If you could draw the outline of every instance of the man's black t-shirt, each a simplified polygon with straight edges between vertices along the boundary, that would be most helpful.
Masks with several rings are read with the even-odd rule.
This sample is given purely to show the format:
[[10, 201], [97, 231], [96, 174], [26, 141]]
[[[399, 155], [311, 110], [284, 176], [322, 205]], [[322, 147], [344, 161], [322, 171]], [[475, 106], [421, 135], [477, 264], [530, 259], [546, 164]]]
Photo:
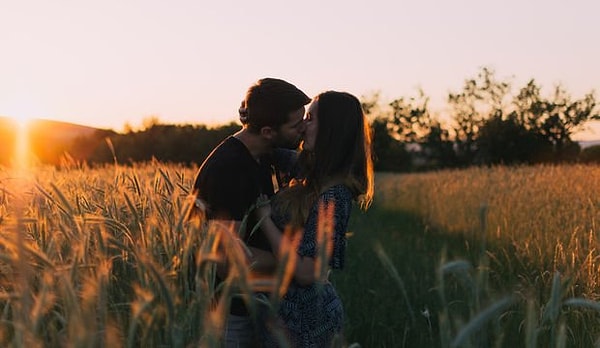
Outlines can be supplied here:
[[[272, 172], [276, 161], [278, 167], [283, 166], [282, 162], [287, 166], [285, 175], [291, 175], [287, 172], [292, 170], [293, 162], [289, 154], [296, 152], [275, 152], [275, 156], [266, 157], [257, 162], [242, 142], [233, 136], [229, 136], [215, 148], [201, 166], [195, 180], [194, 189], [197, 195], [207, 207], [206, 214], [207, 219], [224, 219], [241, 221], [260, 195], [264, 194], [270, 197], [274, 194], [273, 179]], [[252, 234], [250, 232], [257, 222], [251, 213], [248, 218], [247, 231], [240, 231], [247, 245], [264, 250], [271, 251], [270, 245], [264, 234], [259, 231]], [[242, 299], [234, 298], [231, 304], [231, 314], [243, 315], [247, 313]], [[274, 161], [274, 157], [280, 158]]]
[[[215, 148], [201, 166], [195, 180], [194, 189], [198, 196], [207, 207], [206, 215], [208, 219], [220, 219], [241, 221], [248, 212], [249, 208], [255, 203], [260, 194], [264, 194], [270, 197], [274, 194], [271, 171], [271, 164], [266, 157], [259, 162], [254, 159], [244, 144], [231, 135]], [[239, 231], [246, 237], [245, 242], [250, 246], [265, 250], [271, 250], [268, 242], [260, 232], [249, 236], [251, 230], [257, 221], [249, 216], [247, 227], [249, 231]]]

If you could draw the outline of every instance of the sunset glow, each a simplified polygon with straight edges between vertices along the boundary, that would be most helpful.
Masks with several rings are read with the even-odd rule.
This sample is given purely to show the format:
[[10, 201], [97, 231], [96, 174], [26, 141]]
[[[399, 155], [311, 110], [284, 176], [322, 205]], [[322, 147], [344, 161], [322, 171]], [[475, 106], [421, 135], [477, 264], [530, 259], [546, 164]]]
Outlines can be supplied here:
[[[548, 95], [559, 82], [577, 99], [593, 89], [599, 90], [600, 71], [597, 67], [600, 56], [599, 36], [596, 17], [600, 10], [600, 2], [592, 0], [561, 1], [555, 0], [526, 2], [514, 0], [488, 2], [461, 0], [452, 2], [437, 0], [413, 1], [321, 1], [309, 0], [291, 3], [269, 0], [236, 3], [181, 0], [174, 7], [170, 2], [109, 0], [96, 2], [48, 1], [7, 1], [0, 13], [0, 45], [4, 51], [0, 68], [0, 115], [22, 115], [10, 111], [16, 100], [41, 111], [34, 116], [120, 131], [126, 123], [138, 127], [148, 116], [156, 116], [165, 123], [224, 124], [237, 120], [237, 109], [247, 87], [259, 78], [270, 76], [288, 80], [312, 96], [329, 89], [345, 90], [359, 96], [379, 92], [386, 101], [416, 95], [419, 87], [430, 97], [432, 110], [443, 112], [449, 92], [456, 92], [484, 66], [493, 68], [500, 79], [512, 77], [516, 88], [534, 78]], [[562, 46], [564, 42], [572, 43], [567, 49]], [[600, 131], [590, 137], [600, 138]]]
[[7, 94], [10, 98], [6, 98], [6, 102], [2, 104], [4, 108], [0, 111], [0, 115], [7, 117], [11, 120], [14, 125], [14, 152], [12, 156], [12, 162], [14, 167], [20, 170], [27, 170], [31, 163], [32, 153], [30, 146], [30, 137], [29, 137], [32, 121], [45, 113], [43, 106], [35, 100], [36, 98], [29, 93], [24, 93], [20, 96]]
[[28, 127], [33, 117], [26, 115], [22, 116], [16, 117], [11, 117], [12, 119], [18, 127], [19, 130], [26, 130]]
[[17, 126], [16, 128], [15, 141], [15, 156], [14, 160], [15, 165], [18, 169], [26, 171], [29, 166], [30, 162], [29, 134], [29, 127], [31, 118], [27, 117], [15, 117], [14, 120]]

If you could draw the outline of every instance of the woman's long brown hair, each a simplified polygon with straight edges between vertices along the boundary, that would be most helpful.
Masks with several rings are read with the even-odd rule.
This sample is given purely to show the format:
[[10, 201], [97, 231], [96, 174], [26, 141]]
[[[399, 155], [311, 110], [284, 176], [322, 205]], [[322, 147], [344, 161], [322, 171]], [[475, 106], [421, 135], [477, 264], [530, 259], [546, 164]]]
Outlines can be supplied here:
[[301, 150], [299, 161], [304, 174], [304, 179], [292, 183], [289, 188], [283, 190], [274, 203], [274, 208], [279, 209], [290, 218], [292, 224], [299, 227], [303, 226], [310, 209], [317, 199], [318, 195], [333, 185], [342, 183], [349, 187], [353, 193], [354, 197], [365, 210], [372, 201], [374, 188], [373, 167], [371, 148], [371, 134], [369, 126], [364, 115], [360, 101], [354, 96], [345, 92], [327, 91], [314, 98], [317, 103], [317, 115], [318, 129], [314, 151]]

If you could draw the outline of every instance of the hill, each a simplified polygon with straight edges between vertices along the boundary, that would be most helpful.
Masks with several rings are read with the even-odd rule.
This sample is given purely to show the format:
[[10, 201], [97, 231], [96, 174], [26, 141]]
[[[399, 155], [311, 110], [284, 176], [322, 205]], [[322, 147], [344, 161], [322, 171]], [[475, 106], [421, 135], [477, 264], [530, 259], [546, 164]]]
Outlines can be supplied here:
[[[28, 151], [38, 160], [42, 163], [50, 163], [57, 164], [66, 151], [70, 154], [79, 156], [80, 159], [85, 159], [88, 154], [92, 152], [105, 137], [117, 134], [113, 131], [65, 122], [42, 119], [33, 119], [27, 125], [27, 138], [25, 139]], [[9, 117], [0, 117], [0, 165], [5, 165], [11, 163], [14, 158], [17, 144], [21, 143], [19, 124]]]
[[[110, 133], [114, 131], [111, 131], [82, 125], [59, 121], [43, 119], [34, 119], [29, 122], [28, 127], [29, 134], [36, 136], [43, 134], [45, 138], [50, 138], [60, 140], [71, 140], [78, 137], [84, 136], [84, 137], [92, 135], [98, 131], [103, 132]], [[17, 129], [17, 125], [12, 118], [0, 116], [0, 134], [9, 133], [14, 133]]]

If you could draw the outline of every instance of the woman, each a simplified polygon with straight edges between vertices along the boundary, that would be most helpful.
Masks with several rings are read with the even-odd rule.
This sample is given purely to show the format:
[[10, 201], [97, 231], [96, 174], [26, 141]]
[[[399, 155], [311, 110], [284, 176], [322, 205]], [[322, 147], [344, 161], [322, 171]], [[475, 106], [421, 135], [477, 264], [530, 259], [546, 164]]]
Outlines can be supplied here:
[[[299, 160], [304, 178], [293, 182], [274, 197], [271, 204], [259, 209], [259, 214], [264, 218], [261, 227], [273, 250], [279, 250], [284, 238], [289, 238], [281, 232], [287, 227], [304, 230], [297, 248], [297, 259], [292, 281], [279, 304], [276, 329], [265, 336], [265, 346], [277, 346], [275, 336], [282, 336], [275, 330], [282, 330], [292, 347], [328, 347], [336, 336], [340, 336], [343, 326], [343, 306], [334, 288], [326, 279], [320, 279], [314, 267], [320, 263], [319, 255], [327, 255], [329, 268], [343, 269], [345, 254], [345, 237], [353, 201], [359, 202], [366, 210], [373, 197], [373, 170], [371, 154], [371, 141], [369, 127], [358, 99], [352, 95], [344, 92], [328, 91], [317, 96], [310, 105], [305, 118], [306, 128]], [[333, 213], [328, 244], [333, 247], [326, 253], [319, 249], [320, 244], [317, 240], [319, 211], [323, 212], [324, 208]]]

